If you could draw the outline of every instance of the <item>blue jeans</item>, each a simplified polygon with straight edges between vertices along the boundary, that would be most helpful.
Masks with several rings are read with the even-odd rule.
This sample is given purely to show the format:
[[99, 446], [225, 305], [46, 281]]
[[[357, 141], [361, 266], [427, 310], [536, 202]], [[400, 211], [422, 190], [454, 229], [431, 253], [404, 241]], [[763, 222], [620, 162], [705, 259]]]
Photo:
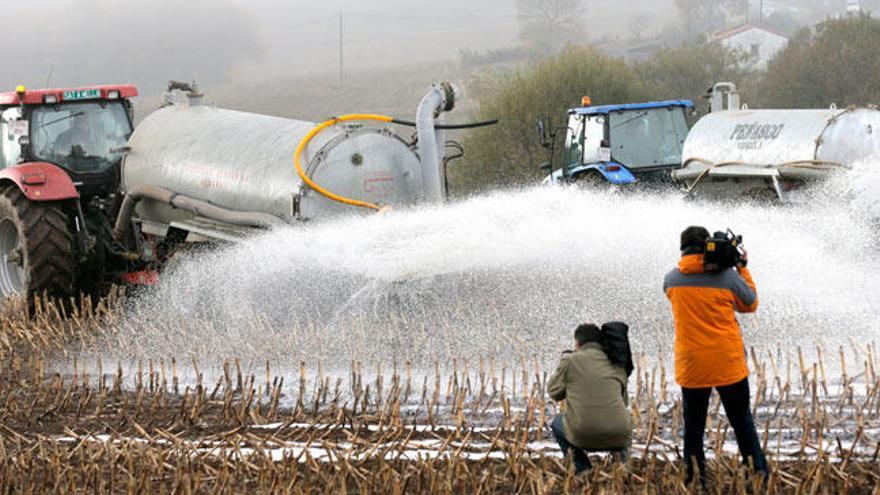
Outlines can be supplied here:
[[[554, 437], [560, 447], [564, 456], [572, 455], [576, 473], [580, 473], [591, 468], [591, 464], [585, 450], [571, 444], [565, 436], [563, 424], [564, 413], [559, 413], [554, 418], [551, 424], [551, 429]], [[622, 449], [618, 450], [611, 450], [621, 461], [625, 461], [627, 456], [627, 449]]]
[[[761, 473], [766, 477], [769, 473], [768, 465], [760, 444], [750, 407], [750, 395], [748, 377], [732, 385], [716, 387], [729, 422], [734, 430], [736, 439], [745, 465], [751, 464], [757, 472]], [[684, 443], [684, 455], [687, 468], [687, 481], [689, 485], [693, 477], [694, 459], [699, 468], [702, 485], [706, 485], [705, 459], [703, 441], [710, 395], [713, 388], [686, 388], [682, 387], [683, 413], [685, 426]]]

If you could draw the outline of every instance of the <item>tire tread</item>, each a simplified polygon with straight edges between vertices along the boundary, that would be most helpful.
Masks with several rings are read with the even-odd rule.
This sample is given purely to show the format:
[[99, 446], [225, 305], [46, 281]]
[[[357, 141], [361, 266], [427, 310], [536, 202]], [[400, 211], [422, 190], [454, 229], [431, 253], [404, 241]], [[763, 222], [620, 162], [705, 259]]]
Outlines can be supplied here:
[[67, 297], [73, 294], [75, 271], [75, 259], [73, 237], [69, 229], [68, 217], [61, 204], [49, 202], [35, 202], [28, 200], [16, 186], [11, 186], [0, 192], [1, 200], [16, 213], [11, 217], [18, 225], [23, 235], [25, 255], [27, 260], [26, 275], [26, 290], [28, 298], [44, 294], [54, 297]]

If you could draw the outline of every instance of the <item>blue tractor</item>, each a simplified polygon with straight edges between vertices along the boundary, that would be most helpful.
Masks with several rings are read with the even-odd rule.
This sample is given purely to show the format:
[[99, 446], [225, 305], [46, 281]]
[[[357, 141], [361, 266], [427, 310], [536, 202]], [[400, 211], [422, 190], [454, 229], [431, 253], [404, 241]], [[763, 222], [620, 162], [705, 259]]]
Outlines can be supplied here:
[[568, 122], [561, 168], [553, 170], [556, 131], [546, 128], [543, 122], [537, 123], [543, 146], [550, 152], [550, 160], [541, 167], [549, 174], [544, 180], [545, 184], [584, 182], [624, 185], [639, 182], [654, 183], [668, 181], [672, 171], [681, 167], [682, 148], [688, 133], [687, 114], [693, 110], [694, 104], [689, 100], [674, 100], [638, 103], [592, 106], [589, 97], [584, 97], [582, 106], [568, 110]]

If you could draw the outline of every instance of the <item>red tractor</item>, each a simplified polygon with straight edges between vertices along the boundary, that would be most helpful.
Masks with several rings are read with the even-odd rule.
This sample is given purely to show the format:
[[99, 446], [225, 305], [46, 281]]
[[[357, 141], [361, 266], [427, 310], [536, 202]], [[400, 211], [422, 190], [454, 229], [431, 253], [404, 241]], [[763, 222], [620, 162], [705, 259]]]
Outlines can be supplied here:
[[40, 294], [65, 297], [80, 291], [98, 293], [126, 272], [131, 255], [113, 247], [112, 222], [122, 199], [119, 192], [120, 168], [133, 128], [131, 99], [139, 94], [131, 84], [68, 89], [27, 90], [20, 85], [15, 92], [0, 93], [0, 299], [13, 295], [29, 297]]

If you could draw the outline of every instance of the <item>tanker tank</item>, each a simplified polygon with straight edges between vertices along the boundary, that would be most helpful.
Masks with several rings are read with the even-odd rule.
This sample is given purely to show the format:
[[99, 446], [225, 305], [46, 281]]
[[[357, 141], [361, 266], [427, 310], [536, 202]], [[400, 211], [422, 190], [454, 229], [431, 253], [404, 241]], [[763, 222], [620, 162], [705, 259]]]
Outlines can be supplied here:
[[[327, 126], [315, 135], [316, 123], [203, 106], [202, 95], [194, 84], [170, 83], [168, 104], [147, 117], [132, 135], [123, 164], [122, 177], [126, 198], [117, 220], [115, 234], [121, 239], [129, 230], [132, 218], [144, 234], [165, 237], [171, 228], [208, 238], [231, 239], [252, 228], [326, 218], [359, 209], [355, 205], [386, 207], [444, 201], [446, 196], [442, 132], [435, 129], [434, 118], [455, 106], [455, 88], [446, 82], [436, 85], [421, 102], [417, 115], [417, 140], [409, 142], [387, 128], [351, 123]], [[298, 143], [306, 144], [301, 155], [302, 174], [293, 163]], [[174, 101], [171, 91], [187, 90], [188, 101]]]
[[[682, 168], [673, 173], [674, 178], [685, 183], [689, 192], [712, 197], [772, 197], [785, 199], [788, 192], [799, 189], [836, 172], [880, 163], [880, 112], [875, 108], [781, 109], [757, 109], [740, 108], [734, 85], [720, 84], [713, 91], [713, 111], [696, 122], [683, 145]], [[721, 108], [714, 96], [731, 87], [729, 109]]]

